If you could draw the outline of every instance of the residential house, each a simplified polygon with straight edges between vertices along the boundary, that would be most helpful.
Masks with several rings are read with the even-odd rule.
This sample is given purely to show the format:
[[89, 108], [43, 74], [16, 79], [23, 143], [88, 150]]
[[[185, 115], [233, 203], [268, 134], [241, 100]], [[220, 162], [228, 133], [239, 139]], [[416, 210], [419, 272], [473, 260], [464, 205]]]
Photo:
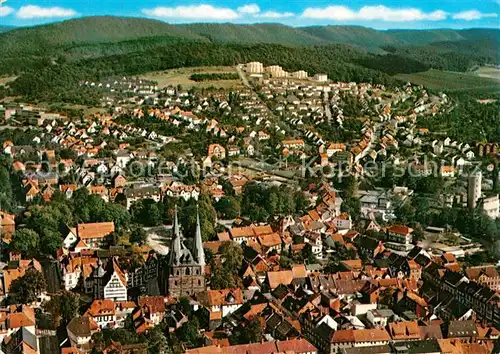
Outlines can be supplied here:
[[493, 265], [488, 265], [484, 266], [478, 266], [470, 267], [466, 268], [465, 273], [468, 279], [488, 287], [494, 291], [500, 291], [500, 276], [495, 266]]
[[214, 158], [220, 160], [225, 159], [226, 155], [226, 149], [222, 146], [219, 144], [210, 144], [208, 148], [208, 158], [209, 156], [212, 160]]
[[92, 223], [78, 224], [76, 228], [67, 228], [65, 237], [63, 241], [63, 247], [66, 249], [76, 248], [80, 250], [83, 249], [91, 249], [104, 248], [109, 244], [110, 236], [115, 230], [114, 222], [106, 222], [102, 223]]
[[156, 203], [160, 201], [162, 196], [160, 187], [156, 187], [152, 187], [132, 188], [127, 188], [124, 193], [126, 198], [127, 204], [127, 209], [130, 209], [131, 205], [135, 202], [144, 199], [153, 199]]
[[66, 328], [69, 341], [71, 345], [81, 350], [90, 351], [91, 347], [91, 339], [92, 335], [100, 330], [99, 325], [90, 317], [85, 317], [74, 317], [68, 324]]
[[235, 288], [236, 289], [207, 290], [196, 294], [197, 301], [203, 306], [206, 316], [209, 320], [209, 328], [212, 329], [218, 326], [223, 318], [234, 312], [243, 305], [243, 294], [241, 289]]
[[98, 326], [102, 329], [110, 327], [115, 327], [116, 323], [115, 304], [114, 300], [106, 299], [97, 299], [92, 302], [89, 308], [83, 316], [92, 318]]

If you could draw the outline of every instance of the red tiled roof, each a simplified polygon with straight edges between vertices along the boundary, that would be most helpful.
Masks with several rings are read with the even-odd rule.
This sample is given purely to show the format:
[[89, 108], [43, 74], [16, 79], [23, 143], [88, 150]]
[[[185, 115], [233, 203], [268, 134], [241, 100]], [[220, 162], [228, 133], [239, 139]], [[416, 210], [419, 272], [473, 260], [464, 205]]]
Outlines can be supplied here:
[[110, 234], [115, 231], [115, 227], [114, 222], [104, 222], [102, 223], [94, 223], [78, 224], [77, 228], [77, 232], [78, 236], [82, 239], [95, 238], [102, 238]]
[[390, 232], [404, 236], [405, 236], [413, 232], [413, 229], [410, 228], [406, 226], [396, 225], [389, 227], [388, 229]]
[[285, 270], [283, 271], [267, 272], [267, 276], [271, 289], [274, 289], [280, 285], [288, 285], [292, 282], [293, 278], [293, 274], [291, 270]]

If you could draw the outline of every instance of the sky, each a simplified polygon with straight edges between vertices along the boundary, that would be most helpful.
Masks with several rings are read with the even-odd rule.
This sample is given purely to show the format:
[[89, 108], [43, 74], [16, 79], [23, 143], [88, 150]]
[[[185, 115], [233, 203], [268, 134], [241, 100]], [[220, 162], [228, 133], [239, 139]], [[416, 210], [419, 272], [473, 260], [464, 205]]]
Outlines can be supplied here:
[[247, 23], [270, 22], [296, 26], [323, 25], [359, 25], [378, 29], [399, 28], [468, 28], [485, 27], [500, 28], [500, 0], [309, 0], [277, 0], [271, 1], [253, 0], [204, 0], [200, 1], [188, 0], [141, 0], [137, 1], [123, 0], [0, 0], [0, 25], [15, 26], [25, 26], [48, 23], [86, 16], [108, 15], [151, 18], [171, 23], [216, 22]]

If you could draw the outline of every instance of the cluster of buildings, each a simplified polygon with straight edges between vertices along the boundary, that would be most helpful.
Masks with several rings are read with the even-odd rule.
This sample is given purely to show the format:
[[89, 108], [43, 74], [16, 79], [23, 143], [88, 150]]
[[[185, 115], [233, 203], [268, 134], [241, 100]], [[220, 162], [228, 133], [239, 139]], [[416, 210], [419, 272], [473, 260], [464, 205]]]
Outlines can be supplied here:
[[[303, 70], [292, 72], [288, 72], [284, 70], [281, 66], [277, 65], [273, 65], [265, 67], [262, 63], [258, 62], [250, 62], [242, 65], [250, 78], [261, 77], [266, 74], [273, 78], [292, 78], [300, 80], [308, 80], [309, 78], [308, 73]], [[320, 73], [315, 75], [310, 79], [318, 82], [328, 82], [328, 78], [327, 74]]]
[[[51, 259], [24, 259], [17, 250], [10, 249], [0, 270], [0, 295], [5, 305], [0, 308], [0, 339], [3, 352], [56, 353], [147, 353], [149, 344], [96, 340], [102, 333], [122, 329], [146, 336], [155, 327], [173, 336], [197, 322], [196, 343], [179, 343], [182, 351], [193, 354], [212, 353], [333, 353], [350, 354], [381, 353], [462, 354], [499, 352], [500, 318], [500, 277], [496, 264], [467, 265], [462, 257], [474, 252], [465, 246], [458, 251], [416, 242], [416, 230], [396, 221], [396, 207], [410, 200], [416, 192], [407, 187], [378, 188], [366, 183], [352, 197], [359, 201], [359, 221], [329, 183], [312, 183], [302, 189], [307, 206], [302, 214], [273, 216], [266, 222], [253, 222], [245, 215], [218, 223], [215, 237], [207, 241], [200, 215], [179, 215], [175, 207], [170, 235], [160, 248], [147, 244], [115, 246], [118, 228], [114, 221], [61, 226], [62, 246]], [[129, 209], [142, 199], [157, 203], [166, 198], [188, 201], [207, 193], [217, 204], [231, 185], [235, 199], [240, 198], [247, 183], [288, 184], [298, 190], [298, 183], [261, 169], [255, 160], [264, 153], [288, 160], [283, 170], [298, 172], [300, 160], [317, 157], [312, 169], [343, 166], [362, 180], [368, 162], [386, 162], [413, 171], [420, 179], [434, 174], [424, 162], [426, 155], [443, 160], [437, 174], [458, 186], [444, 201], [483, 210], [492, 220], [499, 217], [499, 197], [491, 194], [490, 171], [472, 173], [461, 181], [457, 169], [468, 169], [477, 158], [498, 153], [497, 144], [470, 144], [435, 139], [428, 129], [417, 127], [418, 116], [434, 115], [449, 104], [446, 94], [435, 95], [408, 85], [390, 92], [385, 87], [368, 84], [330, 82], [324, 73], [310, 78], [305, 71], [289, 73], [279, 66], [254, 62], [242, 65], [248, 77], [259, 81], [258, 89], [243, 87], [227, 91], [186, 92], [172, 86], [160, 90], [152, 81], [125, 78], [100, 82], [86, 82], [81, 85], [127, 94], [127, 105], [113, 100], [113, 113], [93, 115], [83, 122], [21, 106], [1, 106], [0, 115], [9, 125], [33, 127], [34, 136], [29, 145], [15, 145], [12, 140], [2, 139], [2, 153], [9, 157], [27, 203], [50, 203], [57, 189], [69, 199], [79, 187], [109, 203], [119, 201]], [[59, 330], [38, 319], [47, 312], [43, 305], [63, 290], [81, 294], [88, 302]], [[42, 273], [48, 285], [32, 304], [12, 304], [11, 285], [31, 271]], [[226, 274], [235, 280], [230, 287], [219, 287], [216, 277], [227, 260], [227, 245], [239, 250], [237, 266]], [[8, 248], [16, 229], [22, 228], [15, 214], [1, 210], [1, 243]], [[209, 172], [189, 183], [180, 176], [184, 167], [193, 165]], [[179, 217], [197, 218], [192, 235], [180, 227]], [[236, 333], [248, 333], [257, 327], [254, 343], [237, 343]], [[247, 165], [232, 174], [227, 162], [245, 161]], [[356, 116], [344, 101], [356, 101]], [[147, 171], [134, 176], [131, 165]], [[204, 143], [189, 141], [194, 135], [205, 139]], [[67, 183], [67, 176], [76, 176], [75, 183]]]

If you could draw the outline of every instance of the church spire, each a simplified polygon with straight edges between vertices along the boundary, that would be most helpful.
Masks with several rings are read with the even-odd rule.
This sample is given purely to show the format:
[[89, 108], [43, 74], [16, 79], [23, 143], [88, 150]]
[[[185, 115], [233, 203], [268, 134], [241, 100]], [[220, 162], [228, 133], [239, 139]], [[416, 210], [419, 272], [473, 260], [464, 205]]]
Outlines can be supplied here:
[[199, 207], [197, 204], [197, 218], [195, 235], [194, 246], [194, 255], [196, 258], [198, 264], [202, 266], [205, 266], [205, 259], [202, 240], [201, 229], [199, 214]]
[[174, 223], [174, 231], [172, 237], [171, 249], [170, 258], [170, 264], [178, 264], [181, 254], [181, 237], [179, 224], [177, 212], [177, 205], [175, 206]]

